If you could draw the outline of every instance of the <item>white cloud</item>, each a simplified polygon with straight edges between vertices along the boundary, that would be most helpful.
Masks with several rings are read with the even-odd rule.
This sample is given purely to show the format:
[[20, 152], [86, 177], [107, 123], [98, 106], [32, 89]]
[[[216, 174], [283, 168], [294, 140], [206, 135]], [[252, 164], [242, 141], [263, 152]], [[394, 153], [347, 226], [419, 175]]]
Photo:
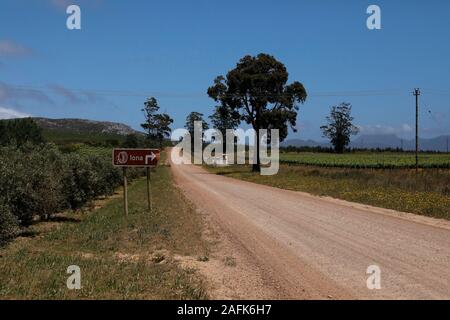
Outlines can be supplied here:
[[360, 131], [361, 134], [366, 134], [370, 135], [379, 134], [405, 134], [413, 132], [413, 128], [409, 125], [407, 124], [402, 124], [398, 126], [389, 126], [377, 124], [378, 125], [359, 125], [358, 127]]
[[402, 127], [403, 131], [406, 132], [412, 132], [413, 130], [413, 129], [410, 125], [406, 124], [403, 124]]
[[33, 50], [29, 48], [10, 40], [0, 40], [0, 57], [24, 57], [33, 55]]
[[6, 119], [23, 118], [30, 117], [31, 115], [12, 109], [8, 108], [0, 107], [0, 119]]

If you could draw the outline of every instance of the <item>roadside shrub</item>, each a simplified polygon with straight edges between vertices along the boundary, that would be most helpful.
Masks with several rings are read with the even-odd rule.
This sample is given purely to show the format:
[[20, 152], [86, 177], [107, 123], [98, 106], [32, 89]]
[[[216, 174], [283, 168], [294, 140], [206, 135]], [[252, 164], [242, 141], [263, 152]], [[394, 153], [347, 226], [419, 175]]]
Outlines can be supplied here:
[[70, 154], [64, 157], [64, 164], [66, 171], [62, 179], [61, 183], [63, 187], [62, 190], [65, 201], [67, 206], [73, 209], [79, 208], [94, 197], [94, 193], [92, 183], [94, 180], [92, 169], [89, 162], [86, 157], [75, 153], [76, 154]]
[[122, 176], [117, 168], [113, 167], [111, 163], [111, 159], [103, 157], [97, 156], [89, 156], [88, 160], [92, 169], [95, 174], [92, 183], [93, 191], [95, 196], [105, 195], [109, 195], [113, 193], [117, 186], [121, 184], [122, 180]]
[[62, 180], [63, 192], [67, 206], [73, 209], [79, 208], [96, 197], [103, 195], [109, 195], [113, 193], [115, 189], [120, 185], [122, 178], [120, 171], [113, 167], [109, 158], [93, 155], [81, 155], [76, 153], [72, 153], [65, 156], [64, 164], [68, 168]]
[[4, 204], [0, 203], [0, 246], [2, 246], [15, 235], [18, 230], [18, 222], [14, 215], [10, 212], [8, 207]]
[[[130, 181], [146, 175], [146, 170], [143, 168], [134, 168], [132, 167], [127, 169], [127, 179]], [[119, 184], [121, 184], [123, 183], [122, 178], [123, 180], [123, 175], [121, 170], [120, 173], [120, 180]]]
[[9, 207], [11, 212], [18, 220], [21, 225], [29, 225], [32, 221], [34, 216], [37, 215], [44, 217], [61, 209], [61, 187], [59, 180], [62, 171], [60, 154], [54, 146], [38, 147], [27, 145], [19, 149], [12, 147], [3, 148], [0, 152], [0, 197]]
[[78, 143], [65, 143], [67, 144], [62, 144], [58, 146], [58, 149], [63, 153], [70, 153], [79, 151], [82, 146], [82, 144]]
[[[20, 147], [14, 146], [0, 147], [0, 215], [0, 240], [7, 239], [10, 235], [14, 226], [27, 226], [31, 224], [36, 216], [46, 219], [52, 214], [67, 209], [78, 209], [99, 196], [112, 194], [117, 187], [122, 183], [122, 171], [112, 166], [110, 153], [102, 149], [96, 153], [76, 151], [64, 153], [52, 144], [38, 145], [26, 144]], [[144, 171], [137, 169], [130, 169], [127, 174], [130, 180], [143, 175]]]

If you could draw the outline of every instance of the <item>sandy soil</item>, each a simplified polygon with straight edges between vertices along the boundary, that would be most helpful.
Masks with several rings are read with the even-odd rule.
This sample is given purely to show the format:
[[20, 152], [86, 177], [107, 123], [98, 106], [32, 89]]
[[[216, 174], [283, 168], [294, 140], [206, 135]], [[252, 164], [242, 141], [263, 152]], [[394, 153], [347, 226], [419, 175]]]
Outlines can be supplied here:
[[[201, 212], [219, 240], [213, 258], [208, 262], [192, 262], [210, 281], [212, 298], [271, 299], [435, 299], [439, 298], [450, 299], [450, 226], [449, 222], [328, 198], [317, 197], [307, 194], [268, 187], [208, 173], [200, 167], [191, 165], [172, 165], [171, 167], [178, 185]], [[369, 276], [366, 272], [369, 265], [378, 265], [381, 271], [381, 289], [369, 290], [366, 283]], [[224, 262], [227, 256], [235, 260], [235, 266], [228, 266]]]

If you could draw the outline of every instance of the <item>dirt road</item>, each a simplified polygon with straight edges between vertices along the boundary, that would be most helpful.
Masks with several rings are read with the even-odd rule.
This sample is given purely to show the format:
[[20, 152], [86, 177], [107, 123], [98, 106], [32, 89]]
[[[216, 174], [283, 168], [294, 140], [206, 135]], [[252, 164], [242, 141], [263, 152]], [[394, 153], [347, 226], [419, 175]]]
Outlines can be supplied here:
[[[231, 276], [215, 282], [225, 286], [229, 285], [236, 294], [233, 298], [339, 299], [345, 298], [366, 299], [434, 299], [439, 298], [450, 299], [450, 226], [448, 222], [409, 215], [372, 207], [254, 184], [208, 173], [197, 165], [171, 165], [177, 183], [190, 199], [206, 216], [224, 241], [228, 250], [236, 258], [238, 271], [229, 270], [212, 276], [216, 277], [231, 272]], [[366, 271], [370, 265], [377, 265], [381, 271], [381, 289], [368, 290], [366, 282], [369, 276]]]

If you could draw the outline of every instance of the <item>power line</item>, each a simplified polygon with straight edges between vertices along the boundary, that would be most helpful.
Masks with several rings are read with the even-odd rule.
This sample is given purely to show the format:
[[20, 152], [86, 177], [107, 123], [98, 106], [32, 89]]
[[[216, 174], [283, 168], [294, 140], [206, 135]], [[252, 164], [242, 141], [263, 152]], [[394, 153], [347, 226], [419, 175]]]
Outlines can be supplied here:
[[404, 92], [396, 90], [368, 90], [370, 91], [365, 90], [367, 91], [347, 91], [325, 92], [318, 92], [310, 94], [309, 96], [316, 97], [323, 97], [344, 96], [379, 96], [398, 95], [404, 93]]
[[[97, 89], [72, 89], [64, 88], [73, 93], [86, 94], [94, 94], [108, 96], [134, 96], [138, 97], [159, 96], [179, 98], [202, 98], [207, 96], [206, 92], [188, 92], [184, 93], [176, 92], [152, 91], [137, 91], [121, 90], [103, 89], [105, 90]], [[381, 96], [400, 95], [405, 94], [406, 90], [383, 89], [381, 90], [361, 90], [339, 91], [311, 92], [307, 97], [341, 97], [364, 96]], [[49, 92], [55, 92], [55, 89], [50, 86], [11, 85], [7, 84], [7, 86], [17, 90], [24, 90], [40, 92], [44, 91]], [[438, 90], [422, 90], [423, 93], [429, 95], [439, 95], [450, 96], [450, 91]]]
[[428, 95], [437, 95], [446, 96], [450, 96], [450, 91], [434, 90], [424, 90], [423, 92], [427, 94]]
[[[85, 94], [90, 94], [106, 96], [129, 96], [142, 97], [155, 96], [162, 97], [185, 98], [202, 98], [207, 97], [207, 93], [195, 92], [186, 93], [172, 92], [147, 91], [149, 92], [140, 91], [114, 90], [85, 89], [66, 89], [72, 93]], [[404, 93], [403, 91], [395, 90], [360, 90], [358, 91], [342, 91], [320, 92], [313, 92], [307, 95], [310, 97], [341, 97], [364, 96], [379, 96], [398, 95]], [[55, 92], [54, 88], [43, 86], [15, 85], [7, 85], [10, 87], [17, 90], [25, 90], [39, 92]], [[278, 96], [283, 96], [283, 94], [279, 94]]]

